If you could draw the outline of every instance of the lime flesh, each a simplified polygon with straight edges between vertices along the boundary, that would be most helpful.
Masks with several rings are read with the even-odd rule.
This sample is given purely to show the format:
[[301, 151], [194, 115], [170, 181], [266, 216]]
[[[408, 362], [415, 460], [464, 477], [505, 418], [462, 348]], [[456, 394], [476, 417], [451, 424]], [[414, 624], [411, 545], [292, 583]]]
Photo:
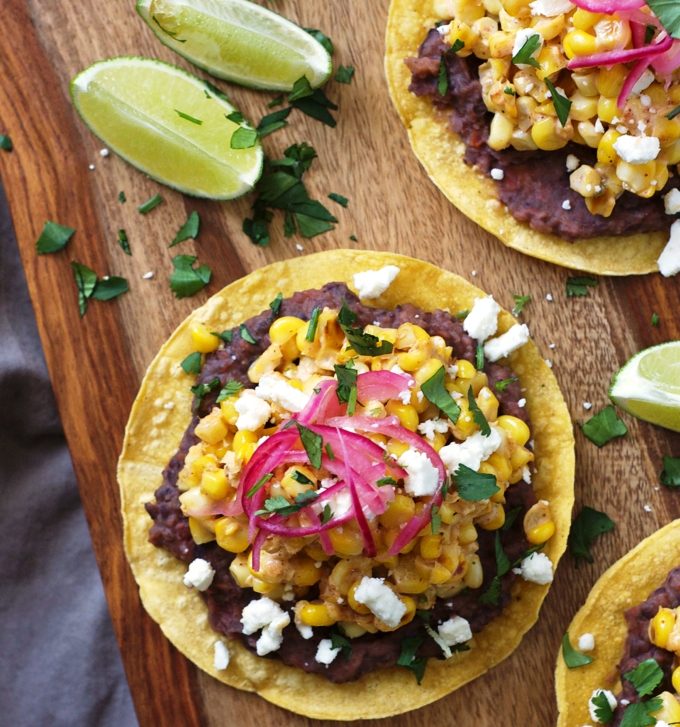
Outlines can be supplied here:
[[680, 431], [680, 341], [672, 341], [643, 350], [627, 362], [614, 378], [609, 394], [615, 404], [633, 416], [675, 431]]
[[191, 62], [218, 77], [251, 87], [290, 92], [296, 80], [305, 75], [314, 89], [328, 80], [332, 69], [330, 55], [320, 43], [300, 27], [271, 11], [247, 0], [137, 0], [137, 11], [153, 31], [160, 41]]
[[239, 124], [224, 118], [235, 110], [233, 106], [208, 87], [205, 82], [169, 64], [142, 58], [116, 58], [94, 64], [77, 76], [71, 84], [73, 102], [83, 121], [107, 146], [137, 168], [160, 182], [191, 195], [216, 199], [232, 199], [250, 191], [262, 172], [263, 154], [259, 140], [249, 149], [230, 149], [231, 135], [241, 126], [251, 128], [246, 122]]

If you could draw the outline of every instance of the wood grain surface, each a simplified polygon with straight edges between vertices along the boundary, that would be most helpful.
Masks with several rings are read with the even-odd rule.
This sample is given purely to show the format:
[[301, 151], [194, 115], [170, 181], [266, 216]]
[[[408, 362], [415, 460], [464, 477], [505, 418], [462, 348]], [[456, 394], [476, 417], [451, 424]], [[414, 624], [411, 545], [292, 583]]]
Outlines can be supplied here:
[[[350, 86], [329, 82], [326, 94], [339, 105], [337, 129], [329, 128], [294, 111], [289, 126], [264, 140], [265, 152], [276, 159], [291, 142], [309, 141], [320, 155], [305, 179], [311, 196], [323, 200], [330, 191], [350, 198], [347, 210], [326, 201], [340, 221], [334, 231], [311, 239], [282, 237], [282, 219], [276, 217], [270, 246], [255, 248], [240, 230], [253, 196], [230, 203], [205, 202], [181, 196], [144, 177], [116, 157], [100, 158], [101, 145], [78, 119], [69, 101], [68, 80], [93, 61], [118, 55], [142, 55], [164, 59], [206, 77], [159, 44], [126, 0], [82, 4], [58, 0], [3, 0], [3, 42], [0, 51], [0, 132], [11, 135], [16, 150], [0, 154], [0, 165], [40, 331], [127, 674], [141, 727], [164, 725], [297, 725], [320, 724], [275, 708], [255, 695], [235, 691], [200, 673], [171, 647], [142, 609], [123, 553], [115, 468], [128, 413], [143, 373], [162, 342], [187, 314], [219, 288], [266, 263], [324, 249], [353, 247], [395, 251], [425, 259], [463, 275], [511, 308], [513, 293], [533, 295], [522, 315], [544, 355], [552, 361], [576, 425], [590, 418], [582, 403], [591, 402], [595, 412], [605, 405], [610, 378], [622, 363], [643, 347], [680, 337], [678, 280], [651, 276], [601, 280], [587, 298], [565, 299], [566, 270], [512, 252], [457, 212], [433, 186], [409, 149], [406, 135], [389, 100], [383, 70], [383, 35], [389, 0], [278, 0], [276, 10], [305, 26], [322, 28], [335, 43], [334, 62], [358, 69]], [[595, 563], [575, 570], [570, 555], [563, 559], [539, 620], [515, 654], [482, 678], [432, 706], [382, 722], [395, 727], [437, 723], [476, 727], [489, 724], [552, 725], [556, 719], [552, 672], [562, 633], [599, 574], [643, 537], [680, 515], [680, 495], [657, 485], [663, 454], [680, 455], [679, 436], [623, 416], [630, 433], [598, 450], [577, 427], [577, 512], [584, 503], [610, 513], [618, 527], [595, 545]], [[172, 265], [167, 245], [194, 208], [201, 216], [201, 234], [170, 253], [196, 254], [214, 270], [211, 286], [193, 298], [176, 301], [167, 284]], [[119, 274], [129, 278], [131, 292], [110, 303], [92, 302], [81, 321], [70, 263], [74, 258], [102, 275]], [[34, 244], [46, 219], [77, 229], [67, 249], [57, 254], [37, 257]], [[251, 120], [259, 120], [273, 96], [218, 83]], [[136, 207], [159, 192], [165, 201], [150, 214], [142, 217]], [[118, 229], [126, 228], [133, 254], [126, 257], [115, 240]], [[649, 323], [654, 311], [660, 316], [658, 328]], [[117, 202], [123, 189], [128, 203]]]

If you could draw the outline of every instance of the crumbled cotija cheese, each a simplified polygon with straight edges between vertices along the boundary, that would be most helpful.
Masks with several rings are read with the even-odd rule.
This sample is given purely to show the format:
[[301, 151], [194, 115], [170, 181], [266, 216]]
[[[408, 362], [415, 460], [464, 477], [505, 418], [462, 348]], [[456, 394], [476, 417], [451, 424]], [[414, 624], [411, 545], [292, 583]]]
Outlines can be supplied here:
[[367, 606], [374, 615], [389, 627], [396, 628], [406, 612], [406, 606], [403, 602], [389, 587], [384, 584], [384, 578], [372, 578], [364, 576], [354, 593], [354, 598], [357, 602]]
[[[543, 46], [544, 40], [541, 34], [533, 28], [521, 28], [517, 32], [512, 52], [513, 57], [517, 55], [530, 37], [538, 35], [539, 43], [536, 49], [531, 55], [532, 58], [536, 58]], [[519, 63], [516, 65], [520, 68], [526, 68], [530, 66], [525, 63]]]
[[492, 426], [489, 436], [485, 436], [480, 432], [476, 432], [461, 443], [453, 442], [441, 448], [439, 454], [449, 473], [453, 475], [461, 463], [477, 471], [483, 461], [487, 460], [501, 445], [503, 440], [496, 427]]
[[290, 622], [290, 615], [283, 611], [279, 604], [264, 596], [257, 600], [253, 600], [243, 608], [241, 621], [244, 634], [249, 635], [262, 628], [262, 633], [256, 644], [256, 651], [260, 657], [278, 649], [283, 642], [283, 630]]
[[513, 572], [522, 576], [524, 580], [542, 585], [551, 583], [553, 579], [553, 574], [552, 563], [545, 553], [533, 553], [522, 560], [519, 568], [514, 568]]
[[673, 189], [663, 197], [664, 201], [665, 209], [666, 214], [674, 215], [680, 213], [680, 190], [676, 189]]
[[224, 670], [228, 667], [230, 659], [230, 653], [227, 646], [221, 641], [217, 641], [214, 645], [214, 668], [219, 671]]
[[484, 354], [489, 361], [494, 362], [508, 355], [528, 342], [530, 334], [526, 324], [518, 324], [511, 327], [507, 332], [496, 338], [491, 339], [484, 344]]
[[578, 644], [578, 649], [583, 652], [592, 651], [595, 647], [595, 640], [593, 634], [589, 633], [584, 633], [579, 637]]
[[287, 411], [297, 413], [303, 410], [309, 401], [310, 397], [303, 392], [290, 385], [282, 376], [270, 374], [263, 376], [255, 390], [255, 394], [260, 398], [275, 403]]
[[447, 420], [439, 418], [441, 419], [428, 419], [418, 425], [418, 432], [424, 435], [429, 441], [433, 441], [435, 433], [446, 433], [449, 428]]
[[315, 658], [316, 661], [327, 666], [332, 663], [340, 652], [340, 647], [332, 648], [332, 639], [323, 639], [319, 642]]
[[501, 169], [495, 168], [490, 170], [490, 174], [493, 179], [499, 181], [503, 179], [504, 177], [504, 171]]
[[634, 136], [626, 135], [620, 137], [613, 143], [613, 147], [619, 155], [624, 161], [634, 165], [643, 164], [656, 159], [660, 151], [660, 143], [658, 138], [651, 136]]
[[463, 328], [470, 336], [482, 342], [495, 333], [498, 325], [497, 319], [501, 309], [491, 295], [484, 298], [478, 298], [474, 301], [473, 306], [463, 322]]
[[377, 270], [370, 270], [358, 273], [353, 276], [354, 287], [357, 289], [358, 296], [362, 299], [371, 299], [376, 298], [384, 293], [396, 277], [400, 271], [399, 267], [393, 265], [389, 265]]
[[206, 590], [211, 584], [213, 580], [215, 572], [210, 563], [203, 559], [197, 558], [191, 562], [187, 571], [183, 579], [184, 584], [189, 588], [193, 587], [200, 591]]
[[439, 635], [448, 646], [452, 646], [463, 643], [472, 638], [472, 633], [469, 622], [465, 619], [459, 616], [455, 616], [438, 626], [438, 631]]
[[267, 423], [271, 415], [271, 407], [267, 402], [255, 395], [252, 390], [245, 390], [240, 398], [235, 402], [234, 407], [239, 416], [236, 422], [236, 426], [239, 431], [243, 430], [256, 431]]
[[670, 231], [670, 235], [669, 240], [657, 261], [660, 273], [667, 277], [677, 274], [680, 270], [680, 219], [672, 224]]
[[437, 486], [438, 478], [438, 471], [431, 462], [427, 455], [422, 452], [409, 448], [398, 459], [398, 464], [407, 470], [407, 475], [404, 479], [404, 488], [407, 493], [412, 496], [425, 496], [434, 494]]
[[528, 5], [530, 6], [532, 15], [541, 15], [545, 17], [556, 17], [562, 14], [568, 13], [575, 7], [573, 3], [568, 0], [535, 0]]

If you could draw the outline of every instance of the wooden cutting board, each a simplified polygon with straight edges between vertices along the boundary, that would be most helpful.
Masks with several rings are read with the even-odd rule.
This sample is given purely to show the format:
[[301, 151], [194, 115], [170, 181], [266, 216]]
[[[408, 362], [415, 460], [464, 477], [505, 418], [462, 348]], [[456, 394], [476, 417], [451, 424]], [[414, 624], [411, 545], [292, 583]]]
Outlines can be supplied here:
[[[159, 44], [128, 2], [74, 3], [67, 0], [3, 0], [3, 42], [0, 51], [0, 131], [12, 136], [16, 150], [0, 154], [0, 165], [40, 331], [127, 674], [141, 726], [320, 724], [275, 708], [256, 696], [230, 689], [197, 670], [173, 649], [143, 610], [123, 551], [115, 469], [127, 417], [143, 373], [160, 345], [186, 315], [220, 287], [269, 262], [326, 249], [351, 247], [394, 251], [422, 258], [457, 272], [494, 295], [506, 307], [513, 307], [512, 293], [533, 295], [522, 316], [541, 351], [552, 361], [576, 425], [590, 418], [582, 403], [591, 402], [595, 412], [604, 406], [612, 375], [636, 350], [680, 336], [678, 279], [662, 279], [659, 275], [601, 280], [587, 298], [565, 299], [567, 271], [511, 251], [458, 213], [428, 179], [408, 146], [406, 135], [389, 100], [383, 70], [383, 35], [389, 1], [278, 0], [275, 9], [304, 26], [320, 28], [334, 39], [336, 63], [357, 67], [351, 86], [330, 82], [326, 94], [340, 106], [335, 130], [294, 112], [287, 128], [265, 139], [265, 153], [276, 159], [290, 143], [308, 141], [320, 154], [305, 179], [311, 196], [325, 201], [340, 220], [335, 230], [312, 239], [282, 237], [282, 219], [276, 218], [269, 247], [255, 247], [240, 230], [253, 196], [226, 204], [186, 198], [144, 177], [114, 156], [100, 157], [100, 144], [78, 119], [69, 101], [68, 80], [94, 61], [118, 55], [142, 55], [164, 59], [204, 76]], [[552, 725], [556, 716], [552, 674], [561, 636], [599, 574], [641, 539], [680, 514], [680, 495], [657, 485], [663, 454], [680, 455], [679, 436], [623, 416], [630, 433], [599, 450], [577, 430], [577, 512], [584, 503], [611, 514], [618, 527], [594, 546], [595, 563], [575, 570], [571, 556], [564, 557], [538, 622], [513, 656], [483, 677], [430, 707], [382, 722], [394, 726], [456, 723], [470, 727], [491, 724]], [[199, 238], [172, 251], [196, 255], [214, 271], [209, 287], [193, 298], [176, 301], [167, 284], [172, 265], [167, 246], [192, 209], [202, 216]], [[70, 263], [74, 259], [103, 274], [118, 274], [129, 278], [131, 292], [110, 303], [93, 302], [81, 321]], [[46, 219], [77, 229], [65, 252], [37, 257], [34, 244]], [[219, 84], [249, 117], [258, 121], [272, 95]], [[149, 215], [141, 216], [136, 207], [159, 192], [165, 201]], [[118, 229], [126, 228], [133, 254], [126, 257], [116, 242]], [[325, 198], [330, 191], [350, 198], [347, 210]], [[654, 311], [660, 316], [658, 328], [649, 323]], [[117, 201], [122, 189], [128, 202]]]

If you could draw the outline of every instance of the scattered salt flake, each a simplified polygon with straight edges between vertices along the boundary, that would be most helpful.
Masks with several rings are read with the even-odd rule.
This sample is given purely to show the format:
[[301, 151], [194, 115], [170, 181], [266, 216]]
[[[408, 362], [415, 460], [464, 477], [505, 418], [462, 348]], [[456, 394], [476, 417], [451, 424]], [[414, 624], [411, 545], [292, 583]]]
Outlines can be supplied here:
[[674, 275], [680, 271], [680, 220], [673, 223], [670, 229], [670, 236], [668, 242], [657, 261], [661, 274], [666, 277]]
[[141, 276], [143, 279], [148, 280], [153, 278], [154, 277], [154, 273], [151, 271], [150, 271]]
[[94, 164], [90, 164], [89, 167], [90, 170], [94, 170], [95, 168]]
[[600, 119], [598, 117], [597, 119], [594, 126], [594, 128], [595, 132], [603, 134], [605, 131], [604, 127]]
[[643, 509], [645, 512], [650, 513], [652, 512], [652, 510], [651, 506], [647, 505], [645, 505], [644, 504]]
[[551, 302], [553, 301], [553, 297], [551, 293], [548, 293], [546, 296], [546, 300], [549, 302]]
[[554, 343], [550, 343], [549, 346], [549, 348], [554, 350], [556, 346]]
[[109, 150], [106, 148], [104, 148], [99, 151], [101, 157], [108, 157], [109, 155]]
[[640, 97], [640, 101], [643, 107], [647, 108], [651, 106], [652, 100], [650, 96], [645, 94], [641, 94]]
[[569, 154], [566, 159], [566, 165], [567, 171], [572, 172], [576, 170], [580, 165], [580, 160], [574, 154]]
[[523, 408], [524, 408], [526, 404], [526, 399], [524, 398], [520, 398], [517, 403], [518, 407]]
[[550, 359], [545, 359], [545, 362], [548, 367], [551, 368], [553, 367], [553, 365]]
[[304, 249], [302, 245], [298, 243], [296, 246], [295, 246], [298, 251], [303, 251]]
[[475, 277], [477, 276], [477, 271], [475, 270], [474, 269], [471, 273], [472, 276]]
[[219, 671], [225, 670], [228, 667], [230, 659], [230, 653], [228, 648], [221, 640], [214, 643], [214, 668]]
[[592, 403], [590, 402], [584, 402], [583, 404], [583, 408], [586, 410], [590, 410], [592, 407]]

